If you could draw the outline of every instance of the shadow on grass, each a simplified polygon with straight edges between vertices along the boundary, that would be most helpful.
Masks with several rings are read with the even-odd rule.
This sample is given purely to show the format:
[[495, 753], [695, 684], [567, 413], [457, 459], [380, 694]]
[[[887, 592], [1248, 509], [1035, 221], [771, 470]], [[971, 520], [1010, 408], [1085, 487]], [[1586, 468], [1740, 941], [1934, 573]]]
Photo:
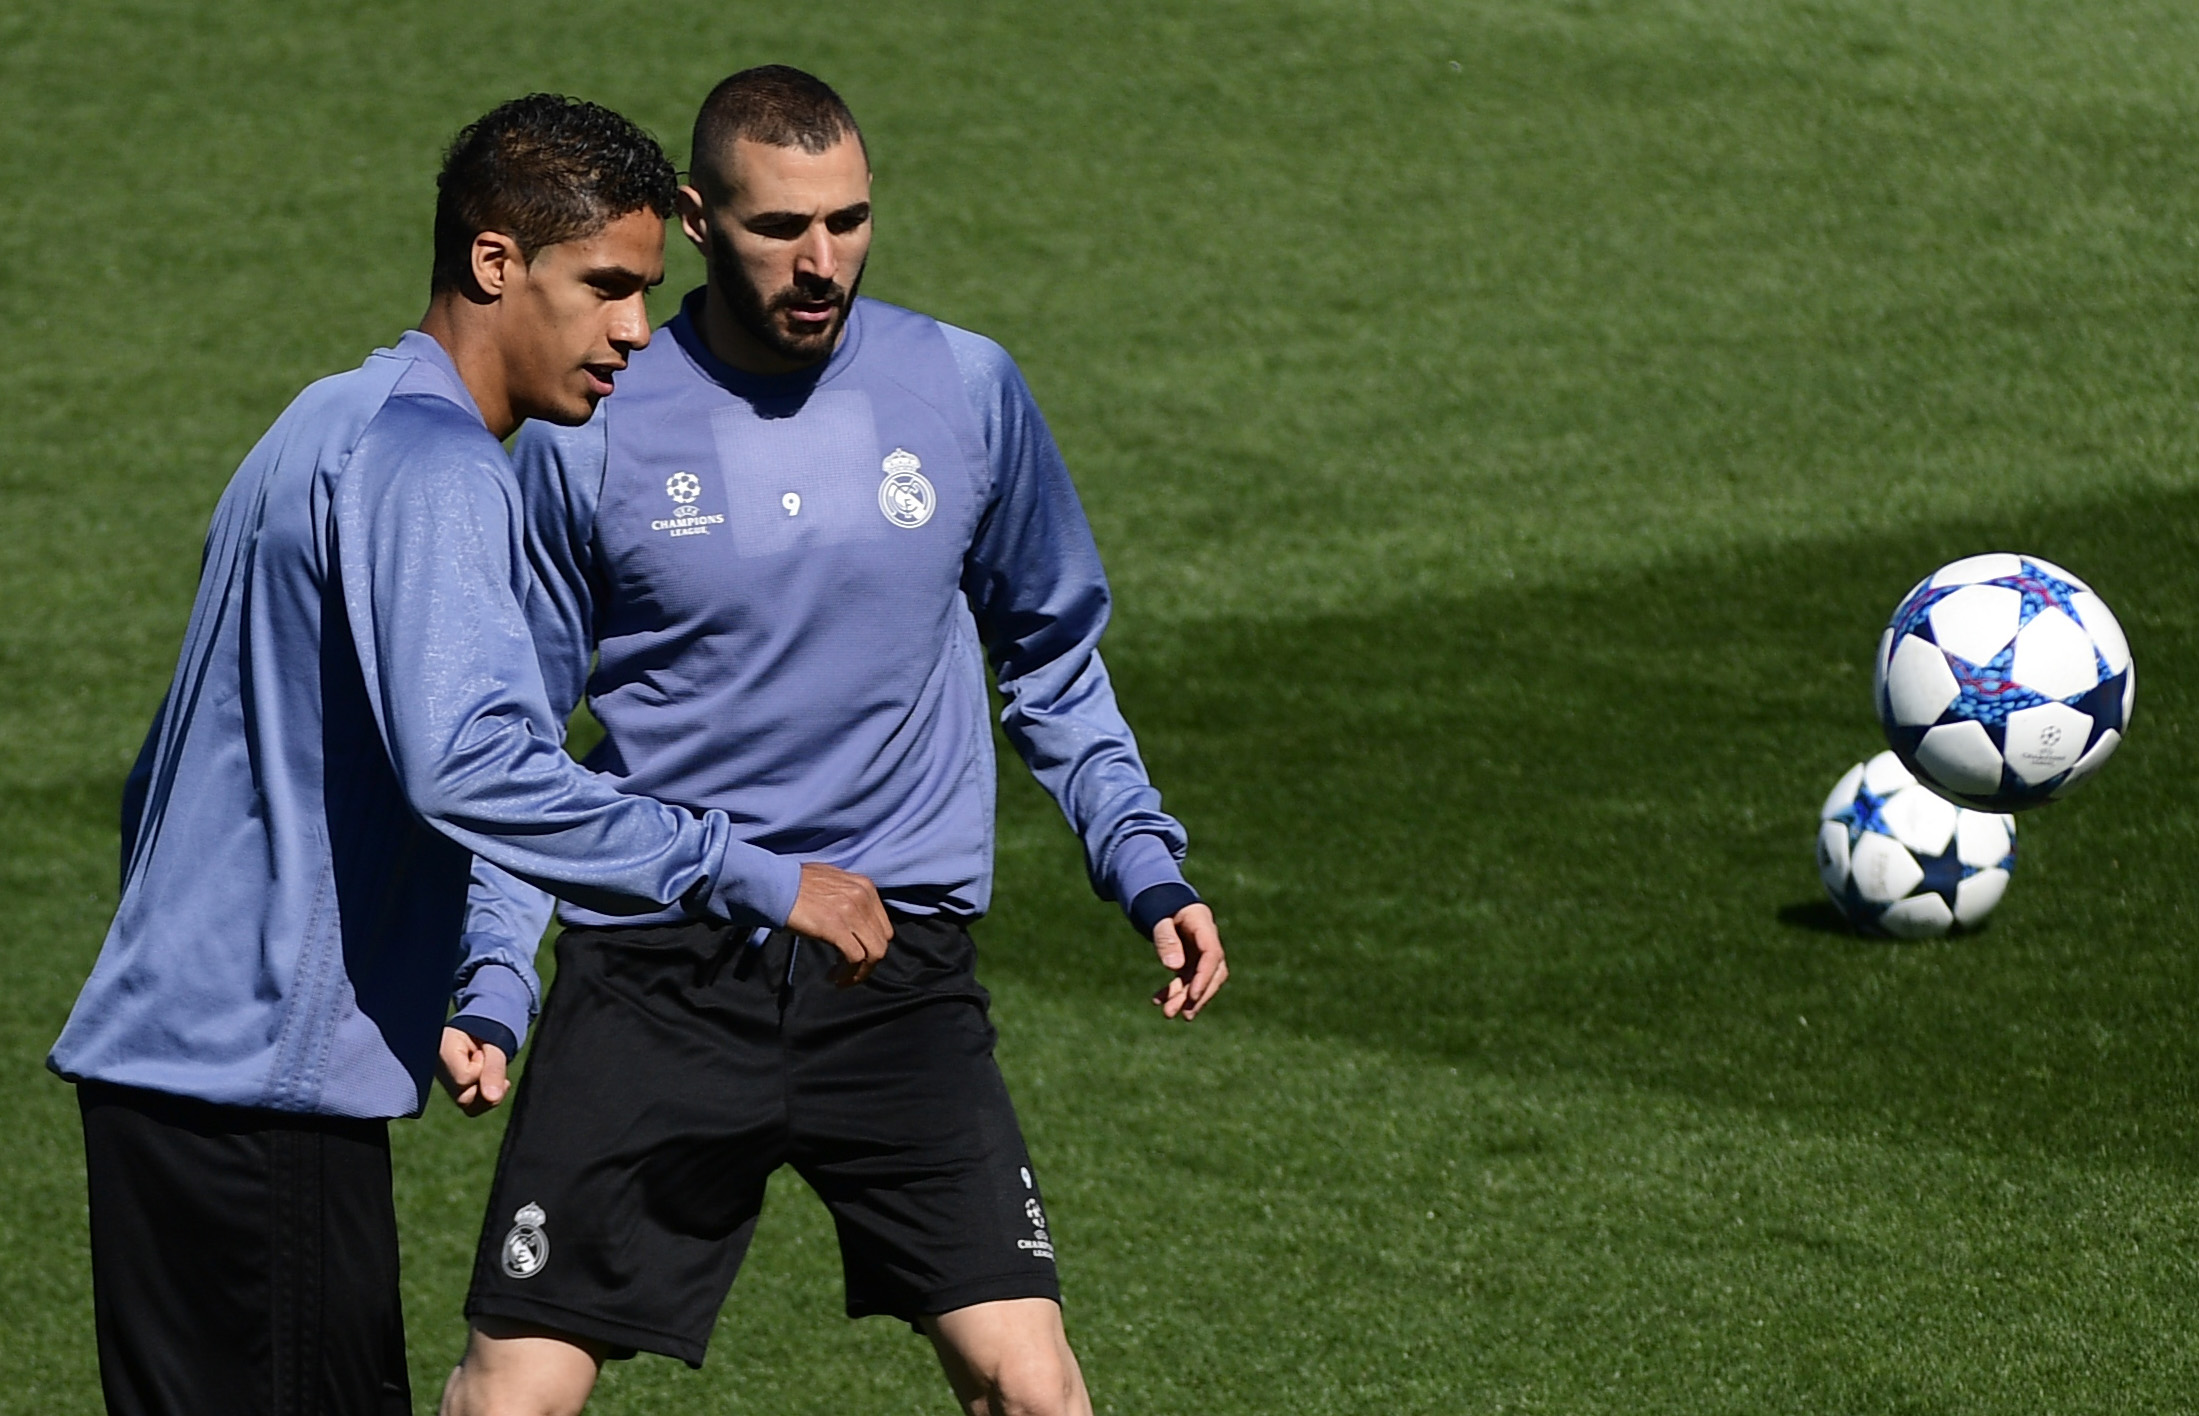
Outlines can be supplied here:
[[1861, 937], [1832, 903], [1824, 898], [1781, 906], [1776, 917], [1781, 924], [1793, 929], [1816, 933], [1857, 938]]
[[[2199, 1170], [2191, 1101], [2199, 1088], [2199, 954], [2184, 947], [2190, 860], [2199, 843], [2197, 734], [2187, 738], [2199, 601], [2199, 495], [2162, 495], [1914, 536], [1779, 547], [1754, 558], [1681, 565], [1594, 585], [1431, 601], [1363, 617], [1209, 625], [1167, 640], [1110, 644], [1111, 661], [1157, 778], [1194, 833], [1194, 876], [1216, 899], [1233, 943], [1234, 982], [1223, 1009], [1258, 1023], [1528, 1074], [1572, 1068], [1843, 1128], [1995, 1147], [2118, 1155]], [[1813, 885], [1814, 812], [1832, 780], [1877, 748], [1868, 663], [1885, 614], [1922, 572], [1960, 554], [1996, 547], [2028, 548], [2086, 573], [2121, 614], [2146, 675], [2135, 731], [2118, 762], [2070, 801], [2024, 818], [2024, 865], [1988, 933], [1915, 946], [1857, 939], [1826, 903], [1792, 903]], [[1004, 776], [1002, 904], [988, 966], [1122, 998], [1138, 968], [1115, 927], [1099, 929], [1052, 808], [1013, 771]]]

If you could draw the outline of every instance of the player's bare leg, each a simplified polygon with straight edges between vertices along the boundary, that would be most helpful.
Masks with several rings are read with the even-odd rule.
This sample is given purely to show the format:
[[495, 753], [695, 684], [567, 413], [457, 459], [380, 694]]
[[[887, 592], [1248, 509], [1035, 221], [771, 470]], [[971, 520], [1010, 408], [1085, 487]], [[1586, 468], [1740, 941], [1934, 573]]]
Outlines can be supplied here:
[[969, 1416], [1091, 1416], [1092, 1408], [1078, 1364], [1066, 1338], [1060, 1307], [1048, 1298], [1027, 1298], [977, 1304], [921, 1320], [959, 1402]]
[[485, 1317], [471, 1329], [467, 1351], [447, 1382], [439, 1409], [440, 1416], [572, 1416], [582, 1410], [594, 1386], [606, 1353], [603, 1345]]

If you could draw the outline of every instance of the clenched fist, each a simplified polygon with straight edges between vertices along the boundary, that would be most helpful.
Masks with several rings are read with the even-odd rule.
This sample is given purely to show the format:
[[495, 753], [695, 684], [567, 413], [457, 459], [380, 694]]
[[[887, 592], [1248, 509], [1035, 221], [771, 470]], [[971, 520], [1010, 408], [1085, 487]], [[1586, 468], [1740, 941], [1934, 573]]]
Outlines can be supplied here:
[[894, 929], [872, 882], [866, 877], [828, 865], [807, 862], [801, 866], [800, 887], [786, 926], [796, 934], [832, 945], [844, 958], [835, 979], [842, 988], [863, 982], [885, 953]]

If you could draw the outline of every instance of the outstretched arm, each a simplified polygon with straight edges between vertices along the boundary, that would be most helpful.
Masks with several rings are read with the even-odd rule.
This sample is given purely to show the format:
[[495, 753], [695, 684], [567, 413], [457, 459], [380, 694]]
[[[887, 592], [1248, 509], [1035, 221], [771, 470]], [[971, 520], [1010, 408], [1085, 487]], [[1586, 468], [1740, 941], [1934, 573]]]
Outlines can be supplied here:
[[1094, 890], [1119, 904], [1139, 931], [1153, 940], [1162, 964], [1178, 974], [1156, 999], [1168, 1017], [1195, 1017], [1226, 977], [1221, 942], [1210, 911], [1181, 874], [1186, 838], [1181, 824], [1162, 810], [1097, 648], [1110, 613], [1109, 591], [1087, 520], [1060, 454], [1021, 376], [998, 346], [955, 330], [949, 334], [984, 435], [991, 486], [965, 570], [964, 589], [1004, 699], [1002, 723], [1013, 746], [1057, 803], [1083, 843]]

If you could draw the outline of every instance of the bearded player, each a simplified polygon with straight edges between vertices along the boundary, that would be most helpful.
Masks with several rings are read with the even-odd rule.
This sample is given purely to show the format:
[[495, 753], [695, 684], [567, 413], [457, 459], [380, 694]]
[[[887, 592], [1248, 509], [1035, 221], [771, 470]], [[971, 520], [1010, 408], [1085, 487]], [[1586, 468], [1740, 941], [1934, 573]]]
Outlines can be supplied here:
[[[1009, 738], [1081, 836], [1094, 888], [1121, 905], [1172, 974], [1154, 1000], [1168, 1017], [1194, 1018], [1227, 977], [1214, 917], [1180, 874], [1184, 831], [1161, 810], [1097, 652], [1110, 596], [1076, 492], [1024, 381], [997, 344], [856, 293], [872, 236], [868, 156], [852, 116], [829, 87], [801, 71], [769, 66], [729, 77], [702, 105], [679, 219], [710, 273], [596, 416], [578, 430], [530, 429], [515, 452], [532, 514], [529, 549], [564, 629], [541, 653], [573, 665], [599, 655], [587, 696], [607, 735], [589, 761], [629, 791], [731, 815], [750, 844], [871, 879], [894, 922], [892, 941], [866, 982], [851, 984], [834, 955], [796, 933], [663, 919], [640, 925], [566, 905], [555, 980], [500, 1160], [466, 1310], [475, 1330], [445, 1393], [446, 1413], [578, 1411], [606, 1358], [645, 1349], [699, 1364], [775, 1168], [792, 1164], [830, 1208], [840, 1236], [849, 1315], [891, 1314], [930, 1336], [957, 1397], [970, 1412], [1089, 1413], [1090, 1402], [1063, 1328], [1051, 1230], [1001, 1073], [967, 928], [989, 905], [994, 784], [985, 672], [991, 662]], [[514, 881], [473, 925], [522, 951], [549, 905]]]

